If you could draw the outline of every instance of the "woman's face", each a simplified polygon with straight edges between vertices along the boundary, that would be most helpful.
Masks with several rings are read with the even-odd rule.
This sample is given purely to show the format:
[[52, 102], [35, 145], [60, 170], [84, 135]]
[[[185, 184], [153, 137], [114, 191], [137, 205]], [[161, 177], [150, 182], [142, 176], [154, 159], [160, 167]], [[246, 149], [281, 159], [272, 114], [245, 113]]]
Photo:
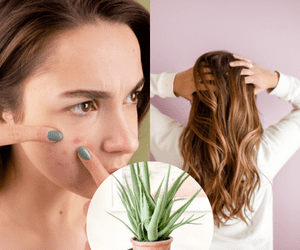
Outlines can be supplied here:
[[96, 25], [85, 26], [79, 29], [63, 33], [55, 42], [54, 51], [49, 62], [49, 67], [41, 73], [30, 77], [25, 84], [23, 104], [25, 118], [23, 124], [52, 126], [63, 133], [63, 140], [55, 143], [30, 142], [19, 144], [17, 150], [21, 162], [34, 168], [45, 177], [57, 185], [86, 197], [91, 197], [96, 189], [96, 185], [91, 176], [78, 158], [76, 150], [81, 146], [85, 146], [97, 156], [102, 164], [110, 173], [127, 164], [131, 157], [138, 147], [138, 125], [136, 93], [142, 89], [143, 83], [143, 75], [139, 43], [135, 35], [127, 25], [100, 23]]

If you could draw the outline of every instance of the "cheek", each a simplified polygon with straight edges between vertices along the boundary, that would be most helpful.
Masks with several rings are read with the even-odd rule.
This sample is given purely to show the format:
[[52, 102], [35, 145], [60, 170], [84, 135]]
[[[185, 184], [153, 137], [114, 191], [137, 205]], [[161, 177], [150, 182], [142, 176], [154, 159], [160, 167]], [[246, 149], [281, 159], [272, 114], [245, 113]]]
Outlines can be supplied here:
[[132, 129], [132, 130], [137, 137], [138, 135], [138, 120], [137, 109], [135, 107], [131, 107], [126, 110], [127, 119], [129, 124]]
[[81, 183], [87, 181], [88, 173], [78, 158], [77, 153], [77, 149], [81, 146], [80, 143], [84, 143], [85, 139], [84, 136], [73, 136], [68, 141], [68, 136], [64, 135], [64, 139], [60, 142], [54, 143], [31, 143], [25, 146], [24, 149], [27, 156], [35, 168], [39, 170], [43, 175], [53, 182], [60, 186], [67, 188], [71, 187], [75, 187]]

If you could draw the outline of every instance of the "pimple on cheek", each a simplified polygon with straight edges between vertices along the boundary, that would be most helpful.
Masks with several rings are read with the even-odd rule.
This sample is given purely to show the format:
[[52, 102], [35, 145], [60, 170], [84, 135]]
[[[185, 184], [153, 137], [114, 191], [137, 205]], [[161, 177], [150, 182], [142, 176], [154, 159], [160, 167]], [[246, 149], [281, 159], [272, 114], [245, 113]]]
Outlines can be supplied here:
[[78, 136], [74, 138], [72, 142], [74, 143], [72, 144], [82, 144], [84, 141], [85, 137], [81, 136]]

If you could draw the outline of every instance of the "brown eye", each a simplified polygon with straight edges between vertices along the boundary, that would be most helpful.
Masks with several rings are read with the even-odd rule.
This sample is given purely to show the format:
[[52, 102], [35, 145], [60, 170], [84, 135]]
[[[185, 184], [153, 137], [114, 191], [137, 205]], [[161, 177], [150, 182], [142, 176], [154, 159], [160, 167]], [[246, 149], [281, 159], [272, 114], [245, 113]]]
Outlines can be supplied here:
[[131, 93], [131, 99], [134, 103], [137, 99], [137, 95], [138, 96], [137, 92], [133, 93]]
[[87, 112], [91, 110], [92, 104], [91, 102], [87, 102], [80, 104], [81, 106], [81, 108], [83, 112]]
[[77, 114], [81, 114], [79, 115], [85, 114], [91, 111], [91, 110], [95, 110], [96, 108], [96, 106], [94, 102], [92, 101], [89, 101], [85, 102], [78, 104], [71, 109], [71, 111]]
[[139, 92], [132, 92], [131, 94], [126, 97], [125, 102], [130, 103], [137, 103], [138, 99]]

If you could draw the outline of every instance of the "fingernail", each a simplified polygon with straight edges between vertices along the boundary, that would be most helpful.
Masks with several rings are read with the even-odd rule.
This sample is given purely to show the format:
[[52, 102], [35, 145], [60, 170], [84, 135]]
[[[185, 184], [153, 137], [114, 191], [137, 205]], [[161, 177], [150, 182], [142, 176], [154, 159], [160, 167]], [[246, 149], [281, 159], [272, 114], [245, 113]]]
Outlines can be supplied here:
[[82, 158], [87, 161], [91, 159], [91, 155], [86, 147], [82, 146], [83, 147], [80, 147], [77, 151]]
[[63, 137], [62, 133], [59, 131], [49, 131], [47, 135], [48, 140], [55, 141], [61, 141]]
[[234, 65], [234, 62], [231, 62], [229, 63], [231, 67], [232, 66]]

